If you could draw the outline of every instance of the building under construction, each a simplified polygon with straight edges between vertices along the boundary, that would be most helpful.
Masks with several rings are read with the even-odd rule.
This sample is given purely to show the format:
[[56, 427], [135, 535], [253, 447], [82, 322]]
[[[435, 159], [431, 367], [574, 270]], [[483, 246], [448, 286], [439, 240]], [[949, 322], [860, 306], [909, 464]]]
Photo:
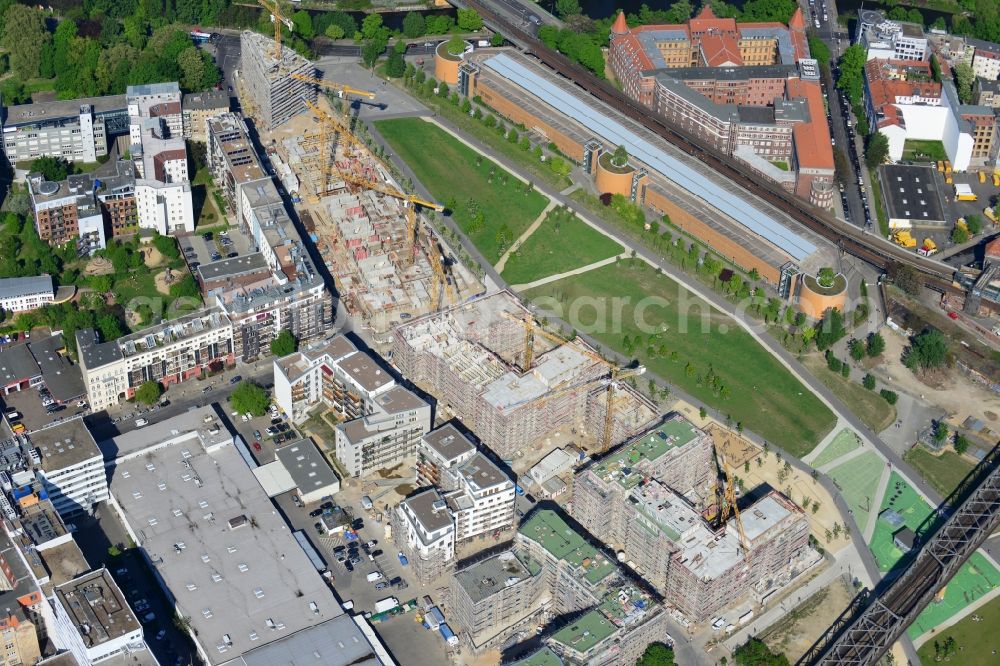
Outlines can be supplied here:
[[733, 513], [730, 520], [711, 523], [704, 518], [705, 504], [713, 503], [717, 475], [710, 437], [679, 416], [675, 416], [579, 472], [575, 480], [572, 515], [594, 535], [619, 550], [630, 565], [694, 622], [700, 622], [744, 600], [759, 604], [820, 558], [809, 546], [809, 524], [802, 510], [782, 494], [772, 490]]
[[272, 129], [305, 110], [302, 100], [317, 101], [317, 88], [313, 83], [291, 76], [295, 74], [305, 77], [313, 77], [317, 73], [314, 64], [288, 47], [278, 44], [266, 36], [248, 30], [241, 33], [241, 49], [240, 82], [243, 88], [243, 102], [252, 116], [268, 130]]
[[[393, 360], [401, 373], [438, 398], [438, 406], [458, 416], [496, 453], [508, 459], [560, 428], [576, 428], [578, 433], [600, 443], [605, 433], [612, 444], [624, 441], [645, 427], [655, 417], [656, 409], [646, 398], [623, 382], [613, 380], [613, 367], [582, 341], [565, 342], [539, 329], [530, 312], [508, 290], [481, 297], [398, 326], [393, 333]], [[613, 410], [608, 421], [609, 400]]]

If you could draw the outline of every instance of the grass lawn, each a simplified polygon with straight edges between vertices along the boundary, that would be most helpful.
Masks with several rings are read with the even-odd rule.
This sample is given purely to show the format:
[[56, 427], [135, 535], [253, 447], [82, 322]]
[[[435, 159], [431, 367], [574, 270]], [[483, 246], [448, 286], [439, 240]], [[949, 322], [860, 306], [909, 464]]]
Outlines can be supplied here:
[[[436, 126], [417, 118], [403, 118], [376, 122], [376, 127], [397, 153], [413, 170], [417, 178], [441, 204], [454, 200], [455, 208], [451, 215], [488, 261], [495, 264], [505, 250], [538, 216], [547, 204], [546, 198], [534, 190], [525, 193], [525, 184], [485, 157], [477, 166], [479, 154]], [[481, 216], [477, 221], [476, 207]]]
[[848, 428], [844, 428], [832, 439], [812, 463], [812, 467], [819, 468], [860, 447], [860, 441], [857, 435], [853, 431]]
[[[1000, 584], [1000, 572], [980, 553], [976, 551], [959, 570], [946, 587], [944, 596], [938, 601], [932, 601], [908, 629], [909, 637], [915, 638], [944, 622], [978, 599], [990, 592]], [[963, 664], [971, 663], [965, 660], [966, 647], [959, 662]], [[992, 663], [997, 664], [1000, 660], [994, 657]], [[934, 663], [932, 659], [923, 663]], [[930, 648], [933, 650], [933, 640]]]
[[942, 142], [933, 140], [911, 140], [904, 141], [902, 160], [920, 161], [924, 162], [929, 161], [944, 161], [948, 159]]
[[856, 522], [862, 531], [867, 525], [871, 508], [878, 505], [878, 498], [875, 497], [884, 464], [883, 460], [874, 451], [868, 451], [831, 469], [828, 474], [835, 482], [840, 489], [845, 500], [852, 511]]
[[788, 163], [783, 161], [773, 161], [772, 164], [779, 169], [783, 171], [788, 171], [789, 167]]
[[[958, 647], [964, 648], [959, 652], [961, 659], [953, 657], [951, 662], [971, 666], [995, 666], [998, 657], [994, 652], [1000, 653], [1000, 632], [994, 633], [994, 628], [1000, 626], [1000, 598], [995, 598], [951, 627], [941, 630], [937, 639], [942, 642], [949, 636], [954, 638]], [[922, 664], [929, 665], [935, 663], [934, 638], [922, 645], [917, 652]], [[923, 614], [918, 618], [918, 622], [923, 619]], [[973, 616], [980, 619], [974, 621]]]
[[620, 254], [623, 250], [622, 246], [585, 223], [569, 211], [556, 207], [549, 212], [543, 222], [526, 240], [522, 246], [508, 257], [502, 275], [510, 284], [522, 284], [577, 268]]
[[869, 169], [870, 181], [872, 184], [872, 191], [875, 204], [875, 210], [880, 233], [884, 237], [889, 236], [889, 230], [887, 213], [882, 198], [882, 192], [880, 182], [876, 169]]
[[[879, 511], [892, 507], [904, 520], [906, 525], [920, 534], [918, 530], [934, 510], [897, 472], [892, 472]], [[881, 571], [888, 571], [903, 557], [903, 553], [893, 544], [893, 534], [903, 528], [890, 526], [886, 521], [879, 518], [869, 546]]]
[[880, 432], [894, 422], [896, 417], [895, 407], [891, 405], [876, 392], [867, 390], [860, 382], [863, 373], [852, 367], [852, 378], [846, 379], [839, 373], [832, 372], [827, 366], [826, 361], [817, 354], [812, 354], [804, 359], [804, 364], [810, 372], [847, 405], [850, 410], [875, 432]]
[[575, 327], [617, 350], [626, 351], [625, 336], [634, 348], [633, 356], [652, 370], [703, 403], [716, 408], [743, 426], [798, 457], [813, 449], [834, 425], [835, 416], [773, 357], [731, 319], [637, 259], [624, 261], [527, 290], [526, 296], [546, 309], [552, 309]]
[[939, 456], [933, 454], [923, 447], [918, 445], [910, 449], [903, 458], [914, 467], [928, 483], [944, 496], [949, 495], [973, 468], [974, 464], [963, 457], [952, 451], [945, 451]]

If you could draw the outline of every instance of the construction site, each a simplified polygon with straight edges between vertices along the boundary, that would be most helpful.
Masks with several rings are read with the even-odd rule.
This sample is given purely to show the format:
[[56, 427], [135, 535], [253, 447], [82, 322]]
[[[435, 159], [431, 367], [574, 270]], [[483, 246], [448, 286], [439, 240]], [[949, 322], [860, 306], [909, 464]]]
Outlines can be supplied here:
[[402, 374], [438, 398], [437, 410], [440, 417], [457, 416], [495, 453], [512, 461], [516, 471], [548, 452], [547, 436], [556, 431], [569, 432], [572, 442], [588, 452], [602, 452], [642, 431], [657, 415], [656, 407], [625, 380], [643, 372], [643, 368], [619, 368], [578, 338], [571, 341], [545, 330], [511, 292], [502, 290], [399, 325], [393, 333], [393, 361]]
[[714, 445], [713, 438], [676, 413], [652, 429], [580, 471], [575, 479], [572, 515], [593, 534], [619, 551], [619, 556], [669, 599], [685, 622], [700, 623], [745, 601], [757, 607], [821, 559], [809, 545], [809, 523], [802, 509], [765, 483], [745, 493], [738, 489], [723, 453]]
[[276, 28], [274, 40], [246, 31], [242, 37], [241, 75], [238, 89], [243, 106], [254, 118], [274, 170], [294, 202], [301, 221], [332, 275], [342, 308], [362, 326], [374, 347], [383, 352], [391, 342], [391, 329], [400, 322], [435, 311], [481, 292], [484, 288], [473, 273], [456, 261], [420, 211], [444, 212], [444, 206], [404, 192], [389, 170], [355, 134], [356, 121], [351, 112], [357, 101], [377, 98], [373, 92], [351, 88], [322, 78], [313, 64], [281, 44], [281, 26], [288, 23], [278, 7], [261, 2], [273, 15]]

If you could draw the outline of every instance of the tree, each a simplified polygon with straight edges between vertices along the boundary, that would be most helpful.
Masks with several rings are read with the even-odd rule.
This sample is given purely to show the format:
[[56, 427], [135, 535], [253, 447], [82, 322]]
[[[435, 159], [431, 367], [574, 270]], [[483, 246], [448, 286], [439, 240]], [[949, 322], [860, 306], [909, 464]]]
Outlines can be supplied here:
[[49, 156], [42, 156], [32, 161], [30, 168], [30, 172], [40, 172], [46, 180], [56, 182], [65, 180], [69, 174], [73, 173], [73, 167], [69, 162], [62, 158]]
[[402, 23], [403, 34], [409, 38], [417, 38], [423, 36], [426, 30], [426, 24], [422, 13], [414, 12], [408, 12], [405, 16]]
[[964, 435], [960, 434], [956, 434], [953, 444], [956, 453], [960, 455], [964, 454], [968, 450], [970, 442]]
[[556, 0], [555, 5], [555, 11], [557, 15], [564, 18], [569, 16], [581, 14], [582, 10], [580, 3], [576, 0]]
[[200, 52], [192, 46], [179, 53], [177, 61], [182, 73], [180, 81], [181, 88], [188, 93], [202, 89], [203, 69], [203, 64]]
[[332, 40], [337, 40], [345, 38], [345, 33], [343, 29], [340, 25], [332, 24], [327, 26], [324, 32], [324, 35]]
[[865, 159], [868, 166], [873, 168], [885, 163], [889, 155], [889, 145], [888, 138], [880, 132], [876, 132], [870, 135], [865, 151]]
[[822, 267], [818, 272], [817, 277], [817, 281], [821, 287], [828, 288], [832, 287], [834, 284], [836, 276], [835, 270], [831, 267]]
[[904, 361], [911, 370], [916, 370], [918, 367], [925, 370], [938, 367], [945, 363], [948, 353], [947, 343], [942, 332], [936, 329], [927, 329], [913, 338], [910, 347], [904, 355]]
[[859, 362], [865, 355], [865, 345], [861, 340], [853, 339], [849, 343], [849, 352], [852, 359]]
[[[194, 278], [189, 273], [179, 281], [171, 285], [169, 289], [170, 295], [174, 298], [200, 298], [200, 290]], [[141, 262], [141, 258], [138, 260]]]
[[361, 26], [361, 32], [363, 37], [368, 40], [375, 39], [380, 33], [383, 26], [383, 20], [381, 14], [375, 13], [367, 15], [363, 20]]
[[852, 105], [861, 104], [863, 93], [863, 79], [864, 67], [867, 60], [867, 53], [865, 47], [859, 44], [854, 44], [846, 49], [840, 59], [840, 76], [837, 83], [838, 88], [845, 91]]
[[618, 145], [613, 154], [612, 153], [611, 161], [614, 166], [621, 168], [627, 165], [629, 157], [627, 150], [624, 145]]
[[463, 32], [476, 32], [482, 29], [483, 23], [482, 19], [474, 9], [457, 9], [457, 27]]
[[891, 405], [895, 405], [898, 400], [898, 394], [890, 390], [886, 389], [882, 389], [880, 392], [881, 397], [886, 400], [887, 403]]
[[957, 226], [953, 228], [953, 229], [950, 235], [950, 238], [953, 243], [957, 244], [966, 243], [969, 239], [969, 232], [965, 229]]
[[405, 73], [406, 65], [404, 58], [396, 49], [391, 49], [386, 64], [386, 75], [392, 78], [399, 78]]
[[297, 349], [297, 340], [290, 330], [286, 329], [282, 329], [281, 331], [271, 343], [270, 347], [272, 355], [279, 357], [283, 357], [295, 352]]
[[888, 274], [891, 281], [895, 285], [908, 294], [914, 296], [919, 296], [921, 292], [922, 282], [919, 274], [916, 269], [906, 264], [894, 262], [888, 266]]
[[874, 390], [876, 384], [876, 380], [874, 376], [869, 373], [863, 377], [862, 383], [864, 387], [869, 390]]
[[491, 36], [490, 41], [490, 45], [494, 47], [498, 47], [503, 46], [505, 40], [502, 34], [497, 32]]
[[662, 643], [650, 643], [634, 666], [673, 666], [675, 662], [673, 649]]
[[940, 444], [946, 441], [949, 434], [949, 430], [947, 424], [943, 421], [939, 420], [935, 422], [932, 436], [935, 442]]
[[827, 349], [843, 337], [846, 333], [843, 316], [839, 309], [835, 308], [829, 308], [824, 312], [823, 317], [815, 328], [815, 338], [818, 349], [822, 351]]
[[180, 257], [180, 251], [174, 238], [170, 236], [165, 236], [158, 234], [153, 237], [152, 244], [156, 250], [169, 259], [176, 259]]
[[234, 408], [240, 413], [249, 413], [254, 416], [262, 416], [267, 410], [270, 402], [265, 389], [256, 383], [245, 380], [240, 382], [236, 389], [233, 392], [230, 399]]
[[19, 4], [13, 4], [2, 15], [2, 31], [0, 31], [0, 45], [8, 52], [11, 70], [23, 81], [41, 75], [41, 62], [43, 54], [48, 51], [51, 37], [45, 27], [43, 13], [38, 9]]
[[100, 294], [104, 294], [111, 290], [112, 286], [112, 277], [109, 275], [97, 275], [89, 278], [88, 282], [91, 288], [96, 292]]
[[159, 382], [155, 381], [147, 381], [139, 386], [135, 393], [135, 397], [137, 401], [148, 405], [158, 402], [163, 393], [163, 388]]
[[[751, 638], [747, 643], [736, 649], [733, 653], [734, 662], [740, 666], [790, 666], [790, 663], [784, 655], [772, 652], [768, 646], [762, 641], [756, 638]], [[818, 507], [814, 502], [813, 507]]]
[[673, 3], [665, 13], [664, 18], [664, 22], [668, 24], [681, 24], [688, 20], [692, 15], [694, 11], [693, 5], [686, 0], [680, 0]]
[[449, 55], [460, 55], [465, 51], [466, 45], [465, 41], [457, 34], [451, 36], [446, 45], [446, 50]]
[[121, 325], [117, 317], [110, 313], [106, 313], [98, 316], [96, 321], [98, 330], [99, 330], [103, 341], [107, 342], [120, 338], [124, 333]]
[[973, 96], [973, 86], [975, 82], [975, 74], [971, 66], [963, 62], [957, 62], [954, 67], [955, 83], [959, 98], [963, 104], [967, 104], [971, 103]]
[[294, 26], [294, 32], [306, 40], [312, 39], [315, 35], [315, 31], [311, 15], [303, 9], [294, 13], [291, 17]]
[[373, 39], [366, 39], [362, 45], [362, 60], [366, 67], [372, 68], [381, 55], [385, 49], [385, 45], [381, 42]]
[[882, 354], [885, 349], [885, 341], [879, 332], [873, 332], [869, 334], [866, 343], [868, 357], [876, 357]]

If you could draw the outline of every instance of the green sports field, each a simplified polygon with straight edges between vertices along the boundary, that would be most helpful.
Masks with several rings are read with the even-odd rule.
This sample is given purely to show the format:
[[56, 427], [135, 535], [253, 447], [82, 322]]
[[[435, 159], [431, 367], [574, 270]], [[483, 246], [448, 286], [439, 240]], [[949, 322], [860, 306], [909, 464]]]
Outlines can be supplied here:
[[828, 474], [836, 483], [853, 514], [856, 523], [862, 531], [867, 524], [872, 507], [878, 506], [878, 499], [875, 495], [885, 462], [874, 451], [868, 451], [845, 462], [831, 469]]

